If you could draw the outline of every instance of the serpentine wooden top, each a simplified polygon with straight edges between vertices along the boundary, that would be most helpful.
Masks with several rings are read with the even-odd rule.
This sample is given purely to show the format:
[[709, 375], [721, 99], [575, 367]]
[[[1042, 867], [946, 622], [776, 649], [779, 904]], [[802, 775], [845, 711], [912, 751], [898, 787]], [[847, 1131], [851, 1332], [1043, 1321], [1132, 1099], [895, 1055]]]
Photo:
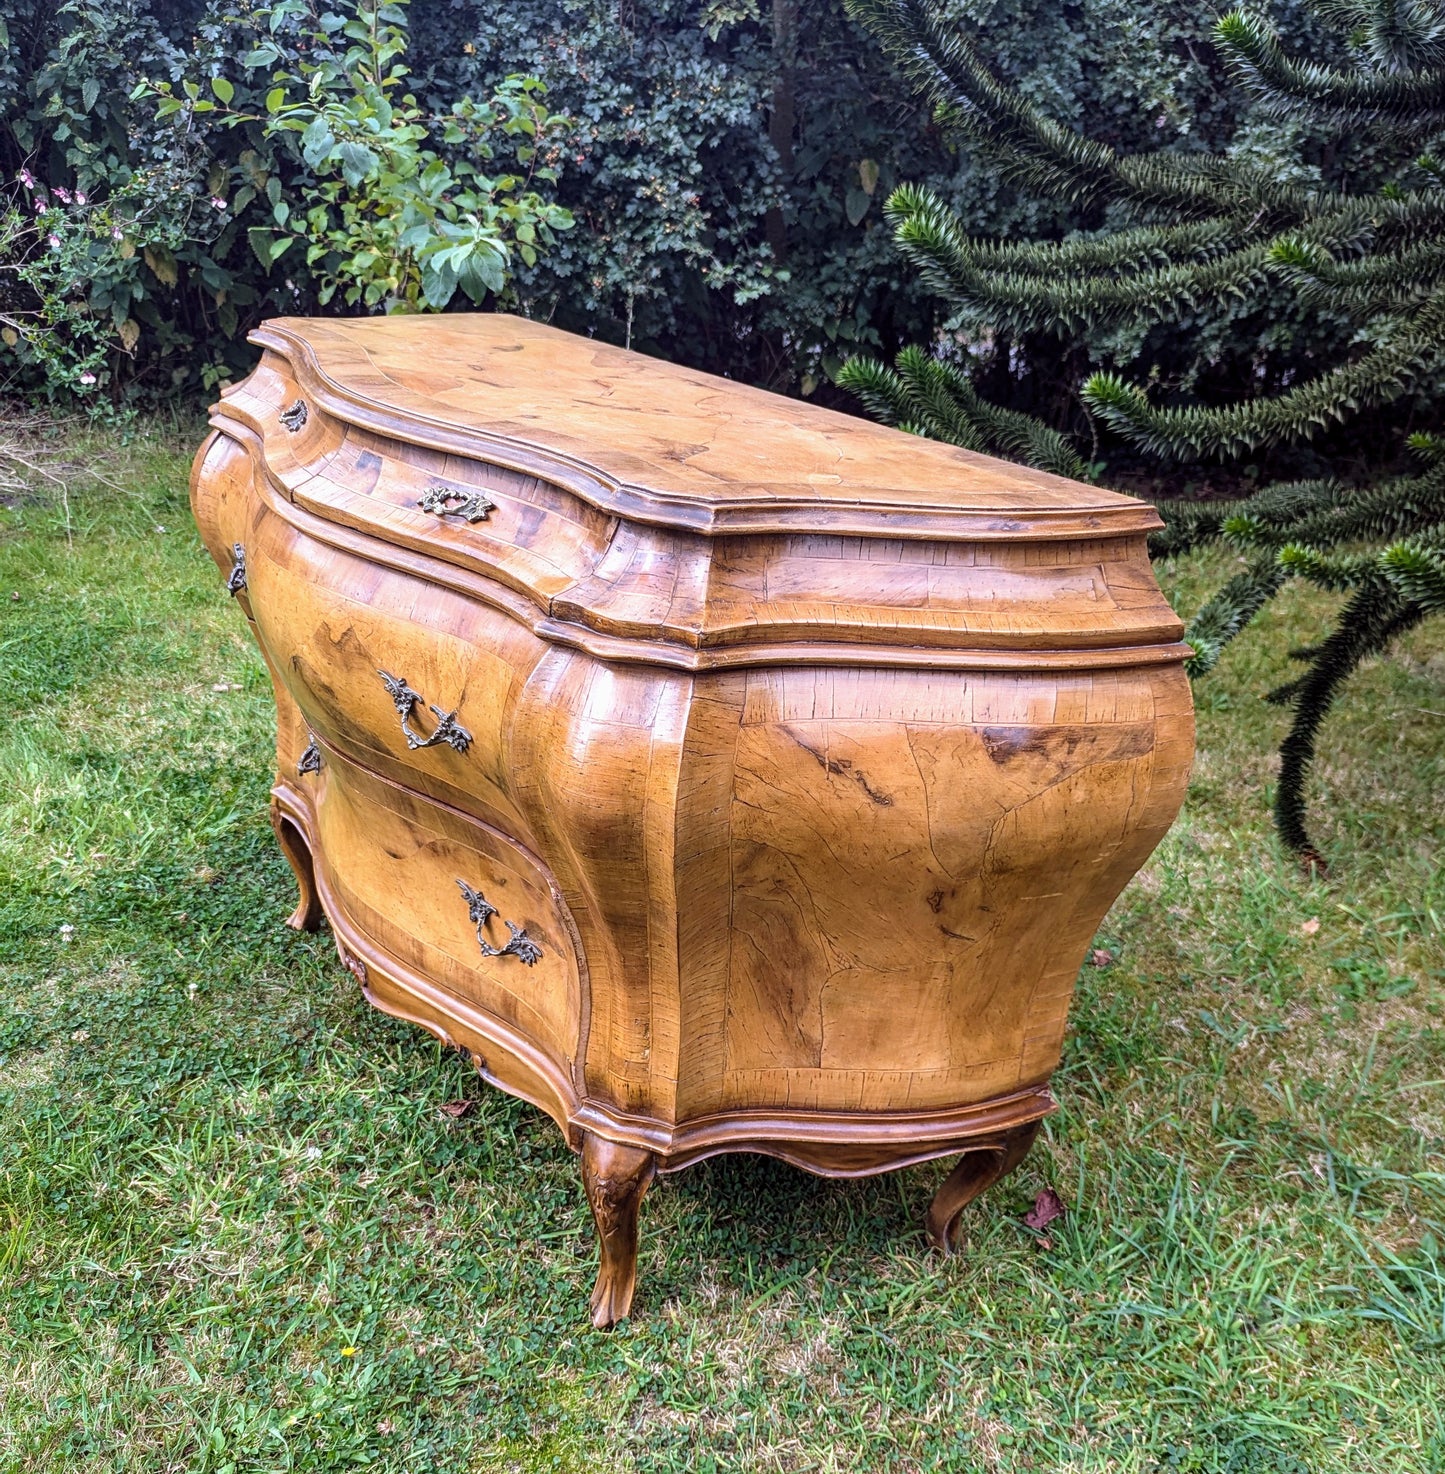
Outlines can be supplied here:
[[252, 335], [267, 351], [255, 371], [212, 408], [212, 424], [248, 449], [261, 496], [304, 534], [506, 610], [544, 639], [613, 660], [702, 669], [808, 663], [982, 669], [1103, 668], [1182, 661], [1181, 625], [1154, 583], [1145, 540], [1159, 518], [1147, 504], [503, 315], [272, 320]]
[[299, 388], [327, 415], [381, 434], [547, 476], [603, 510], [634, 520], [706, 533], [821, 531], [867, 535], [1023, 540], [1137, 535], [1162, 525], [1153, 509], [1136, 499], [946, 445], [504, 314], [450, 314], [383, 318], [270, 320], [250, 337], [288, 360]]

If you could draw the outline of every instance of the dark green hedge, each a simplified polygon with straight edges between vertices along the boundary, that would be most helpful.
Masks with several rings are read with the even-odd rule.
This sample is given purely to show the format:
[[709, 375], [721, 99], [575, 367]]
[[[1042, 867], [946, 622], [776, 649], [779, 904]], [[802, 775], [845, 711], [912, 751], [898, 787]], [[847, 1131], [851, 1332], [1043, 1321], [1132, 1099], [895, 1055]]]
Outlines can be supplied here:
[[[518, 285], [520, 310], [683, 362], [785, 390], [834, 396], [826, 381], [839, 360], [865, 346], [886, 353], [939, 329], [941, 307], [899, 262], [879, 207], [901, 180], [930, 182], [982, 233], [1054, 235], [1070, 223], [1067, 209], [1022, 199], [985, 164], [958, 153], [869, 37], [844, 16], [840, 0], [611, 0], [511, 0], [506, 6], [434, 2], [411, 7], [412, 57], [419, 94], [445, 107], [463, 90], [479, 96], [508, 72], [534, 73], [549, 85], [551, 106], [576, 120], [557, 191], [579, 223]], [[79, 0], [57, 11], [26, 0], [0, 0], [9, 42], [0, 61], [0, 165], [10, 179], [24, 166], [49, 187], [156, 189], [171, 248], [104, 264], [93, 284], [96, 309], [139, 324], [134, 353], [115, 364], [111, 393], [132, 398], [207, 390], [247, 365], [246, 330], [264, 315], [315, 310], [312, 285], [295, 266], [265, 270], [249, 248], [247, 227], [267, 223], [263, 195], [270, 176], [300, 169], [250, 129], [224, 130], [197, 117], [184, 137], [130, 95], [139, 80], [231, 77], [258, 107], [268, 78], [241, 65], [257, 34], [254, 6], [157, 0]], [[1210, 17], [1185, 3], [1069, 7], [1043, 0], [978, 1], [959, 8], [982, 21], [1004, 70], [1054, 115], [1128, 146], [1205, 147], [1234, 130], [1233, 100], [1198, 57]], [[231, 202], [228, 212], [207, 214], [211, 196]], [[27, 382], [12, 353], [10, 386]]]

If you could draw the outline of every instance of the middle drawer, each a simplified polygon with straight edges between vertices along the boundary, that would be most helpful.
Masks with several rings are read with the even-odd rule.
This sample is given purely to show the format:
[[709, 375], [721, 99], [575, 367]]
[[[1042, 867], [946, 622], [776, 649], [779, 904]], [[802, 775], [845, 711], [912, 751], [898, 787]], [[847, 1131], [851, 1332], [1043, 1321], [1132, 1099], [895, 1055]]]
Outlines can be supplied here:
[[452, 591], [321, 542], [262, 507], [247, 542], [247, 580], [256, 630], [278, 675], [312, 731], [384, 776], [474, 814], [536, 847], [514, 793], [505, 751], [512, 707], [535, 666], [548, 650], [543, 641], [502, 612]]

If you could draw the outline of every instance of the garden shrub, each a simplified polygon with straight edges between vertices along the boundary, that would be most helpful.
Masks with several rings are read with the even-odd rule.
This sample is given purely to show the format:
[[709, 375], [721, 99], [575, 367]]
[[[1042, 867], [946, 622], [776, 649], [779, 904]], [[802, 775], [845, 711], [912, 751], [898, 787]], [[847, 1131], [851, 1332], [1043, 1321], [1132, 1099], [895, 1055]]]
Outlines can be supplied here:
[[[266, 181], [274, 228], [252, 226], [246, 234], [267, 271], [299, 244], [322, 307], [339, 297], [344, 304], [388, 311], [441, 310], [459, 289], [475, 306], [506, 292], [515, 257], [530, 266], [573, 222], [569, 213], [533, 188], [554, 182], [568, 121], [545, 107], [545, 88], [535, 79], [513, 74], [502, 80], [484, 105], [464, 96], [429, 116], [410, 92], [404, 0], [354, 0], [350, 14], [313, 11], [307, 0], [285, 0], [257, 13], [267, 29], [241, 63], [252, 77], [261, 71], [270, 83], [261, 114], [235, 106], [236, 85], [224, 75], [184, 82], [179, 96], [169, 80], [137, 88], [137, 95], [158, 97], [157, 115], [188, 133], [199, 116], [212, 114], [229, 128], [255, 128], [259, 143], [285, 142], [310, 175], [295, 198]], [[242, 210], [261, 192], [248, 181], [233, 202]], [[512, 156], [497, 173], [482, 170], [506, 144]], [[435, 127], [450, 156], [444, 158], [431, 143]]]
[[[897, 183], [912, 178], [936, 188], [973, 230], [1013, 235], [1061, 232], [1071, 212], [1016, 188], [956, 146], [839, 0], [762, 4], [752, 0], [515, 0], [504, 7], [458, 2], [409, 10], [411, 85], [429, 115], [446, 114], [460, 95], [488, 99], [514, 73], [542, 80], [549, 109], [572, 120], [549, 195], [578, 221], [533, 267], [517, 261], [518, 306], [560, 325], [770, 387], [833, 397], [828, 376], [859, 347], [888, 353], [935, 330], [945, 310], [897, 256], [880, 207]], [[106, 202], [118, 191], [152, 224], [156, 245], [101, 263], [88, 303], [110, 327], [104, 363], [109, 396], [136, 398], [209, 390], [253, 360], [243, 335], [261, 316], [320, 310], [324, 283], [294, 246], [270, 269], [253, 253], [249, 231], [276, 231], [273, 194], [289, 200], [318, 183], [307, 164], [258, 127], [228, 128], [215, 111], [157, 120], [154, 98], [132, 97], [140, 81], [197, 86], [197, 101], [217, 101], [209, 78], [233, 82], [232, 109], [261, 116], [275, 65], [250, 72], [243, 62], [258, 47], [256, 11], [228, 0], [74, 0], [58, 8], [0, 0], [10, 46], [0, 48], [0, 168], [8, 180], [27, 167], [52, 201], [54, 185]], [[1062, 119], [1134, 147], [1145, 139], [1191, 150], [1230, 136], [1240, 105], [1209, 70], [1205, 20], [1181, 0], [1148, 6], [1129, 0], [1062, 8], [1042, 0], [971, 0], [955, 5], [995, 41], [1015, 83]], [[11, 388], [44, 385], [39, 365], [18, 363], [7, 354]], [[430, 145], [449, 168], [460, 162], [465, 144], [434, 135]], [[25, 302], [11, 270], [0, 290], [0, 312]], [[290, 51], [277, 64], [300, 74]]]
[[[428, 117], [406, 94], [404, 11], [398, 5], [356, 0], [324, 14], [297, 0], [238, 16], [213, 7], [202, 14], [184, 47], [136, 0], [71, 1], [57, 16], [59, 34], [29, 79], [30, 108], [9, 118], [12, 144], [27, 157], [0, 227], [6, 254], [5, 341], [31, 382], [54, 394], [91, 387], [213, 387], [248, 366], [243, 331], [264, 314], [316, 310], [332, 300], [376, 309], [442, 307], [458, 289], [475, 304], [505, 294], [513, 257], [534, 260], [571, 218], [538, 191], [556, 178], [551, 161], [564, 122], [545, 107], [539, 83], [513, 75], [483, 104], [453, 98], [440, 117]], [[41, 50], [43, 25], [31, 16], [30, 51]], [[433, 126], [450, 159], [430, 145]], [[500, 153], [495, 174], [480, 168]], [[295, 264], [281, 259], [298, 242]]]

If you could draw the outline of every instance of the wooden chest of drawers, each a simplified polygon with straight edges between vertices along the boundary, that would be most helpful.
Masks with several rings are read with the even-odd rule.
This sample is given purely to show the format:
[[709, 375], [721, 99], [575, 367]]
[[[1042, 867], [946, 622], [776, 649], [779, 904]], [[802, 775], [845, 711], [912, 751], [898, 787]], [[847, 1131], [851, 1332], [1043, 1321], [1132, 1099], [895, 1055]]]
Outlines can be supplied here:
[[270, 664], [279, 716], [273, 823], [301, 886], [294, 926], [329, 925], [370, 1001], [469, 1051], [487, 1078], [548, 1111], [578, 1152], [602, 1247], [592, 1319], [604, 1327], [627, 1313], [634, 1288], [638, 1207], [651, 1176], [726, 1150], [766, 1151], [815, 1172], [851, 1177], [963, 1152], [927, 1213], [929, 1235], [945, 1249], [962, 1205], [1019, 1161], [1046, 1113], [1075, 973], [1103, 914], [1177, 814], [1193, 749], [1180, 625], [1155, 587], [1144, 545], [1156, 515], [1142, 504], [503, 316], [444, 317], [270, 322], [256, 334], [263, 362], [217, 405], [192, 478], [197, 523]]

